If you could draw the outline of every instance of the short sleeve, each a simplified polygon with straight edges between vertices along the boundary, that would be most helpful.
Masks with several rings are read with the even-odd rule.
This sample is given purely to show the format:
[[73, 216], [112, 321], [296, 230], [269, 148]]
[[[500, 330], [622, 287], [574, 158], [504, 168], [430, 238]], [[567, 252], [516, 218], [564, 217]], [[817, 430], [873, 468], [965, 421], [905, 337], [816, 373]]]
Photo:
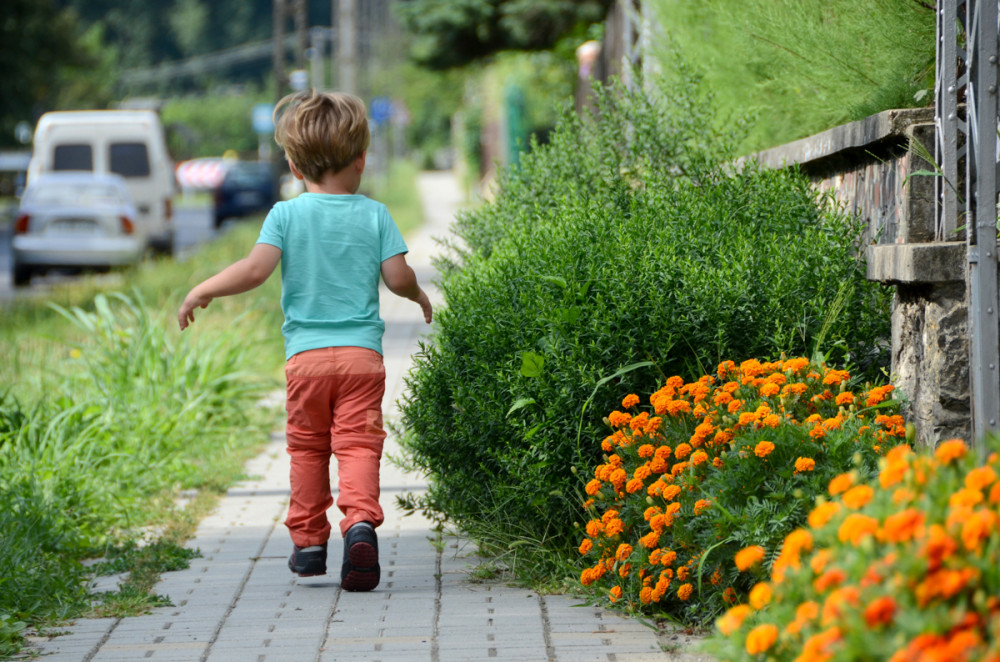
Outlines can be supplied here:
[[380, 210], [379, 219], [380, 243], [380, 261], [384, 261], [395, 255], [408, 252], [408, 249], [399, 230], [386, 207], [382, 206]]
[[264, 243], [275, 246], [284, 251], [284, 224], [282, 221], [284, 215], [279, 211], [279, 205], [275, 205], [269, 212], [266, 217], [262, 226], [260, 234], [256, 243]]

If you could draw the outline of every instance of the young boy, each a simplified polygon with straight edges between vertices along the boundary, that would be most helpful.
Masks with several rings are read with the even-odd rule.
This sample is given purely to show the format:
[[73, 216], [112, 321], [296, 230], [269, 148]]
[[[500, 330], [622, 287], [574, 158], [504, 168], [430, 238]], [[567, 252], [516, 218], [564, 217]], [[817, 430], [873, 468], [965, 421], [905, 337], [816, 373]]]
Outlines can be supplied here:
[[419, 303], [426, 323], [432, 319], [432, 306], [405, 259], [406, 246], [385, 206], [358, 194], [370, 137], [364, 104], [353, 95], [307, 91], [284, 97], [276, 106], [275, 141], [284, 149], [292, 175], [305, 182], [306, 192], [291, 200], [277, 203], [266, 217], [259, 238], [248, 255], [192, 289], [177, 312], [182, 331], [193, 321], [195, 308], [205, 308], [214, 298], [241, 293], [261, 285], [281, 261], [287, 389], [287, 443], [291, 461], [291, 497], [287, 521], [294, 547], [287, 565], [302, 577], [326, 574], [327, 543], [332, 529], [325, 513], [333, 505], [329, 474], [331, 454], [338, 460], [338, 507], [344, 515], [339, 528], [345, 541], [340, 584], [347, 591], [371, 591], [380, 580], [376, 529], [384, 519], [379, 503], [379, 467], [384, 437], [381, 409], [385, 379], [381, 342], [385, 323], [379, 318], [379, 275], [392, 293]]

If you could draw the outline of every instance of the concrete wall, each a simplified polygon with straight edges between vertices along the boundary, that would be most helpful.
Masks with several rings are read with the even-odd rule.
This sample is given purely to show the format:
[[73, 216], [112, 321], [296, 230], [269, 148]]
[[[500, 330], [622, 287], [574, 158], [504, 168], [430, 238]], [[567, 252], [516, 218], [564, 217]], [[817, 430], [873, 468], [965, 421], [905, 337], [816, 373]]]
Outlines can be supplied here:
[[931, 447], [941, 440], [956, 437], [970, 441], [969, 346], [967, 319], [966, 254], [964, 236], [948, 237], [952, 241], [935, 242], [934, 177], [910, 175], [933, 167], [909, 148], [911, 140], [919, 140], [933, 154], [933, 109], [890, 110], [856, 122], [750, 156], [769, 167], [786, 167], [797, 164], [819, 190], [828, 191], [843, 208], [865, 220], [868, 227], [868, 277], [894, 288], [892, 316], [892, 380], [905, 402], [904, 416], [916, 426], [916, 444]]

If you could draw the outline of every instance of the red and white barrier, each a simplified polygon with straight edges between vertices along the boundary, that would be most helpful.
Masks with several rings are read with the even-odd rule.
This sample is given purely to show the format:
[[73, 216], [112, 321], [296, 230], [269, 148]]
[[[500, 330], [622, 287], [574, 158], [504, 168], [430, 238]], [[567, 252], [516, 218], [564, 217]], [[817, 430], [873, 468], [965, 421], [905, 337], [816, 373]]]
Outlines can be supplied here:
[[183, 189], [210, 190], [219, 187], [225, 175], [228, 165], [222, 158], [200, 158], [178, 163], [175, 169], [175, 175], [179, 186]]

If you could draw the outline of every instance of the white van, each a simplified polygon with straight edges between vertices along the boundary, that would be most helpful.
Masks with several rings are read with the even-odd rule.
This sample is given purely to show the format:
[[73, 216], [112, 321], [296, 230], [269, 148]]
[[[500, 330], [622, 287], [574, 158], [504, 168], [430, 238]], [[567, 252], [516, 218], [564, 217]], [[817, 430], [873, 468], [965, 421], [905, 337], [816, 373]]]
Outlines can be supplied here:
[[136, 232], [141, 233], [148, 247], [170, 254], [173, 250], [172, 200], [176, 189], [173, 165], [167, 151], [164, 130], [157, 114], [150, 110], [101, 110], [97, 111], [59, 111], [46, 113], [40, 118], [35, 131], [32, 157], [28, 169], [28, 183], [41, 173], [59, 171], [87, 171], [119, 174], [125, 179], [137, 210]]

